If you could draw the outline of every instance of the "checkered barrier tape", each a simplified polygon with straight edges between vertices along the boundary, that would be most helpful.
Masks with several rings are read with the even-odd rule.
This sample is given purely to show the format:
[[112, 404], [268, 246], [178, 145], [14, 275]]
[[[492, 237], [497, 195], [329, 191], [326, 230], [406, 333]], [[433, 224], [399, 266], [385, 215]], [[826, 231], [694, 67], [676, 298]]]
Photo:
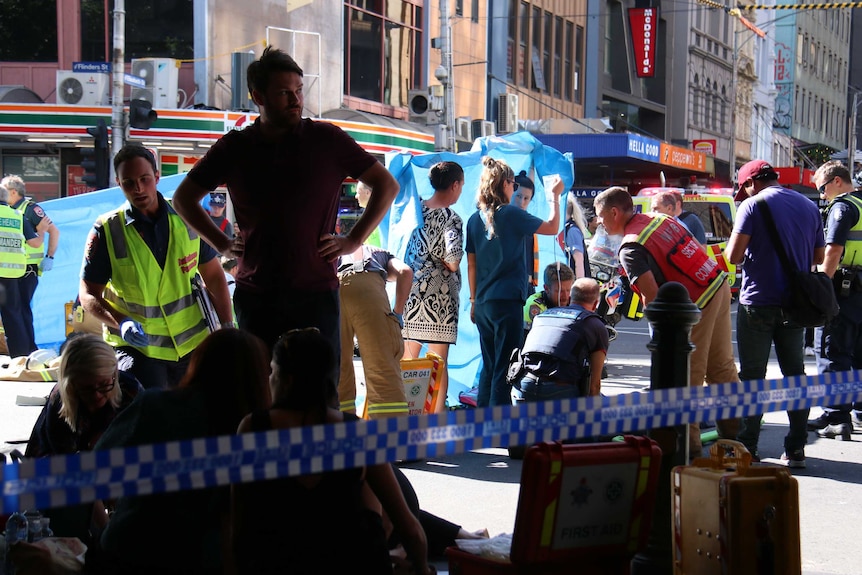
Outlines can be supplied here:
[[480, 409], [450, 411], [443, 414], [401, 417], [201, 439], [44, 458], [6, 465], [1, 470], [0, 512], [78, 504], [100, 499], [170, 492], [328, 471], [387, 462], [453, 454], [480, 448], [528, 444], [565, 438], [607, 436], [698, 421], [735, 418], [759, 413], [862, 401], [862, 371], [770, 380], [757, 380], [692, 388], [677, 388], [605, 397], [594, 397]]

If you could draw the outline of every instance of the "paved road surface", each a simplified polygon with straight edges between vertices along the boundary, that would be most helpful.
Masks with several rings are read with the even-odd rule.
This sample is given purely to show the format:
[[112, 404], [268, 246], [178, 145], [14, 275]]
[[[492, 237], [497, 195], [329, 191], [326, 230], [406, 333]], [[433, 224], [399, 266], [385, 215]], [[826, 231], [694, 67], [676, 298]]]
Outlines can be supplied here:
[[[862, 496], [862, 434], [854, 434], [851, 442], [821, 439], [811, 432], [806, 450], [808, 468], [792, 472], [799, 482], [803, 572], [807, 575], [844, 575], [862, 572], [858, 550], [857, 515]], [[423, 508], [460, 524], [470, 531], [487, 527], [491, 535], [513, 532], [522, 463], [509, 459], [504, 449], [488, 449], [448, 457], [432, 459], [400, 466], [413, 483]], [[627, 393], [648, 387], [649, 359], [645, 346], [647, 340], [646, 323], [623, 322], [620, 326], [621, 336], [612, 345], [608, 368], [609, 376], [603, 383], [603, 392], [607, 394]], [[9, 442], [26, 439], [41, 408], [15, 405], [16, 396], [45, 396], [53, 383], [0, 382], [0, 452], [7, 452], [16, 447], [23, 449], [23, 445]], [[785, 413], [766, 414], [760, 449], [765, 461], [777, 463], [782, 451], [782, 439], [787, 430]], [[769, 367], [768, 377], [781, 377], [774, 358]], [[449, 570], [444, 560], [436, 564], [443, 574]], [[809, 374], [815, 374], [813, 363], [809, 357], [806, 369]], [[357, 361], [357, 375], [362, 379], [361, 366]]]

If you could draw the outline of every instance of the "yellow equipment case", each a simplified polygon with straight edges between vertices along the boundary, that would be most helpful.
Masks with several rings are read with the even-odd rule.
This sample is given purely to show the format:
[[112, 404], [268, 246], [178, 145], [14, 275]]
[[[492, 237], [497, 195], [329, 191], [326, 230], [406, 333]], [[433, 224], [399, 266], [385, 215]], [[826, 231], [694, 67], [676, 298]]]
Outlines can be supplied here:
[[672, 473], [674, 575], [712, 575], [801, 574], [799, 523], [798, 483], [786, 468], [770, 465], [752, 464], [750, 454], [740, 442], [720, 440], [710, 448], [710, 457], [695, 459], [692, 465], [674, 467]]

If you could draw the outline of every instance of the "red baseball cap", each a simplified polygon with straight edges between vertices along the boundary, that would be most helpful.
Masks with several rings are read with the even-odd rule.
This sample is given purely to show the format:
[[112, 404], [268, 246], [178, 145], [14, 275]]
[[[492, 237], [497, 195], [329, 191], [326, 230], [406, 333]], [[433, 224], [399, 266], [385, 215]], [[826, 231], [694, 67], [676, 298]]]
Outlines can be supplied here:
[[763, 160], [752, 160], [745, 164], [739, 169], [737, 181], [738, 188], [733, 200], [741, 201], [749, 196], [742, 189], [743, 184], [750, 179], [770, 178], [777, 179], [778, 175], [774, 168], [767, 162]]

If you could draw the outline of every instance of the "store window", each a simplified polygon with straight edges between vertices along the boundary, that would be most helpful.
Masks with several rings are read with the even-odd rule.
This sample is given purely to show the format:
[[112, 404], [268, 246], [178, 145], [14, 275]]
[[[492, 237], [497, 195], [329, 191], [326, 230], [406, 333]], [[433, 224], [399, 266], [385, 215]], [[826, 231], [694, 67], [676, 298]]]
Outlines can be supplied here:
[[346, 95], [392, 106], [407, 106], [408, 90], [418, 87], [421, 80], [422, 44], [422, 0], [391, 0], [385, 3], [377, 1], [352, 0], [345, 3], [344, 33], [346, 49], [344, 73], [344, 82]]
[[37, 202], [53, 199], [60, 197], [60, 158], [56, 155], [2, 155], [2, 175], [16, 174], [24, 180], [27, 187], [27, 195], [34, 198]]
[[56, 0], [29, 0], [25, 2], [18, 0], [0, 0], [0, 61], [13, 62], [56, 62], [58, 57], [57, 46], [57, 11]]

